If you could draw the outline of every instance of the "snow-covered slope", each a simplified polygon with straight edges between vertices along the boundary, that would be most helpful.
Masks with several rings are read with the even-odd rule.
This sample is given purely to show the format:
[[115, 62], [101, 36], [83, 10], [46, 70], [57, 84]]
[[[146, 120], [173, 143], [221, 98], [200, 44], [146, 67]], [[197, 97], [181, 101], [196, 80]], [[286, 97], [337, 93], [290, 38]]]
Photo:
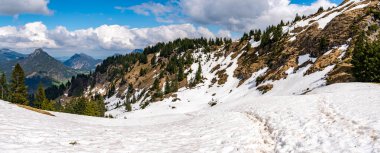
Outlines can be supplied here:
[[[149, 90], [155, 79], [159, 79], [161, 84], [160, 89], [164, 90], [164, 82], [173, 80], [171, 75], [158, 78], [158, 73], [167, 74], [165, 70], [156, 69], [153, 65], [144, 65], [150, 70], [156, 74], [148, 76], [137, 76], [136, 73], [144, 69], [138, 64], [121, 79], [112, 76], [107, 80], [98, 82], [95, 88], [90, 88], [85, 92], [88, 97], [98, 94], [104, 95], [115, 85], [116, 91], [114, 95], [107, 95], [106, 103], [108, 110], [107, 114], [117, 118], [122, 118], [135, 115], [135, 111], [145, 112], [147, 117], [169, 112], [189, 112], [199, 110], [209, 106], [209, 102], [225, 103], [239, 100], [247, 96], [259, 97], [264, 96], [286, 96], [303, 94], [330, 83], [355, 81], [351, 71], [352, 67], [350, 62], [354, 45], [355, 33], [350, 30], [352, 25], [362, 22], [367, 25], [368, 20], [353, 21], [359, 15], [368, 15], [366, 8], [378, 5], [374, 1], [362, 0], [347, 0], [338, 6], [309, 16], [289, 24], [282, 26], [283, 35], [279, 41], [269, 45], [261, 45], [262, 41], [254, 41], [253, 36], [230, 43], [212, 47], [212, 51], [205, 52], [206, 48], [202, 47], [190, 50], [189, 53], [197, 62], [185, 66], [187, 78], [187, 82], [182, 82], [179, 91], [165, 95], [163, 99], [151, 99], [153, 91], [149, 94]], [[203, 81], [193, 88], [188, 85], [194, 79], [198, 64], [198, 60], [202, 68]], [[125, 81], [131, 84], [137, 92], [127, 96], [128, 84], [118, 85]], [[127, 101], [132, 101], [132, 112], [127, 112], [124, 104], [130, 103]], [[147, 105], [162, 111], [141, 110]], [[108, 77], [114, 72], [110, 71], [104, 74], [104, 78]], [[160, 57], [163, 62], [164, 58], [159, 56], [160, 52], [156, 51], [154, 57]], [[118, 64], [113, 67], [123, 67]], [[112, 70], [112, 66], [109, 66], [108, 70]], [[181, 53], [179, 57], [185, 54]], [[149, 84], [144, 86], [140, 84]]]
[[[337, 84], [317, 89], [305, 95], [275, 96], [265, 96], [257, 97], [251, 94], [244, 96], [238, 101], [227, 101], [212, 107], [206, 107], [197, 111], [186, 111], [173, 109], [167, 110], [162, 110], [163, 104], [154, 105], [142, 111], [137, 111], [123, 119], [114, 119], [98, 118], [58, 113], [54, 113], [56, 117], [47, 116], [23, 109], [3, 101], [0, 102], [0, 152], [139, 152], [267, 152], [380, 152], [380, 97], [380, 86], [376, 84], [349, 83], [347, 84]], [[154, 112], [159, 111], [164, 113], [146, 116], [149, 111]]]

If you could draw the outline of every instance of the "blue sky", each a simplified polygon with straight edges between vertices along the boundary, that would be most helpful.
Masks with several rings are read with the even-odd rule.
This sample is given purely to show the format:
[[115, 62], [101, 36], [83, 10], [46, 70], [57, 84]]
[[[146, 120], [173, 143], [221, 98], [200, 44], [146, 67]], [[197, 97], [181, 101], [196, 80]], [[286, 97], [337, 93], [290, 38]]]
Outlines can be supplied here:
[[[76, 52], [84, 52], [95, 56], [102, 57], [117, 53], [124, 53], [134, 49], [145, 47], [147, 45], [151, 45], [159, 41], [168, 41], [180, 37], [201, 37], [227, 36], [237, 38], [244, 32], [254, 28], [263, 28], [269, 25], [278, 23], [280, 19], [290, 20], [294, 17], [295, 13], [305, 14], [309, 14], [315, 11], [319, 6], [311, 5], [318, 0], [290, 0], [290, 4], [282, 4], [278, 7], [289, 13], [275, 14], [263, 19], [263, 12], [267, 12], [271, 9], [268, 2], [260, 0], [223, 0], [215, 1], [193, 0], [79, 0], [24, 0], [32, 2], [30, 6], [26, 6], [19, 1], [9, 0], [2, 0], [4, 8], [0, 6], [0, 36], [1, 34], [1, 28], [8, 30], [6, 26], [14, 27], [19, 31], [14, 31], [6, 32], [9, 37], [16, 40], [12, 43], [0, 44], [0, 48], [11, 48], [28, 52], [34, 48], [39, 47], [45, 48], [58, 56], [63, 56], [72, 54]], [[339, 4], [342, 0], [319, 0], [318, 5], [330, 6], [335, 4]], [[29, 39], [31, 32], [24, 31], [32, 31], [32, 36], [36, 36], [37, 42], [33, 38], [26, 42], [24, 38], [14, 38], [15, 35]], [[74, 42], [70, 42], [69, 39], [74, 39], [86, 47], [76, 47]], [[301, 12], [296, 9], [302, 6], [308, 6], [307, 11]], [[103, 25], [118, 25], [115, 27], [104, 26], [100, 28]], [[147, 34], [152, 35], [153, 38], [146, 38]], [[275, 0], [273, 1], [283, 2], [287, 0]], [[74, 30], [83, 30], [86, 32], [78, 32]], [[24, 44], [16, 41], [23, 40]], [[90, 37], [96, 34], [96, 38]], [[86, 46], [90, 43], [95, 43], [92, 45]], [[168, 33], [162, 33], [163, 30]], [[118, 35], [118, 31], [122, 31]], [[94, 45], [97, 43], [101, 45]]]
[[[128, 7], [147, 2], [165, 3], [165, 0], [50, 0], [48, 7], [55, 12], [53, 15], [40, 15], [22, 14], [16, 19], [12, 16], [0, 16], [0, 26], [13, 25], [19, 26], [29, 22], [41, 21], [49, 28], [53, 28], [62, 25], [71, 30], [95, 27], [105, 24], [114, 24], [125, 25], [136, 28], [149, 27], [153, 27], [168, 24], [157, 22], [153, 16], [145, 16], [137, 14], [130, 10], [122, 11], [115, 9], [115, 6], [119, 6]], [[291, 4], [299, 4], [308, 5], [316, 1], [314, 0], [291, 0]], [[342, 0], [330, 0], [338, 5]]]

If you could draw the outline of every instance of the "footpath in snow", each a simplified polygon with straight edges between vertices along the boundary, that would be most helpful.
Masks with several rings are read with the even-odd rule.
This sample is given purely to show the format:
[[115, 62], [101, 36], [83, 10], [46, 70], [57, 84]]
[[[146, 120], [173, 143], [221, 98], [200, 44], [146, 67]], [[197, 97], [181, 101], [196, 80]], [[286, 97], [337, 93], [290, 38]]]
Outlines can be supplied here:
[[197, 152], [201, 153], [208, 152], [338, 152], [350, 152], [371, 153], [380, 152], [380, 85], [374, 84], [350, 83], [346, 84], [337, 84], [317, 89], [305, 95], [281, 96], [247, 96], [198, 111], [182, 113], [168, 113], [164, 115], [145, 117], [130, 117], [126, 119], [111, 119], [82, 116], [53, 112], [56, 116], [48, 116], [20, 108], [7, 102], [0, 101], [0, 152], [124, 152], [140, 153], [145, 152]]

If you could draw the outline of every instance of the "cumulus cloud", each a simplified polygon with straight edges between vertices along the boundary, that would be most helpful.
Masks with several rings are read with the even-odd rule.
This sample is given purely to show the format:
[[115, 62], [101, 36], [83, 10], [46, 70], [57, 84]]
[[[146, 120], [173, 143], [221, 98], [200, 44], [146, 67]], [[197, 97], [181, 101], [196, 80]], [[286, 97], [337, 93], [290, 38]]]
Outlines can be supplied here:
[[21, 14], [36, 14], [51, 15], [53, 12], [48, 7], [49, 0], [0, 0], [0, 15], [17, 16]]
[[231, 36], [232, 36], [230, 31], [228, 30], [219, 30], [217, 34], [218, 37], [224, 37], [231, 38]]
[[174, 19], [175, 19], [177, 15], [175, 14], [179, 11], [178, 9], [175, 5], [175, 2], [174, 1], [170, 1], [165, 4], [151, 2], [143, 3], [139, 5], [129, 7], [125, 7], [117, 6], [114, 8], [120, 10], [123, 12], [126, 10], [131, 10], [137, 14], [148, 16], [152, 15], [155, 16], [157, 21], [160, 22], [172, 23]]
[[33, 22], [21, 27], [16, 27], [10, 26], [0, 27], [0, 47], [4, 48], [21, 49], [45, 48], [64, 51], [81, 51], [89, 53], [93, 51], [125, 51], [139, 48], [143, 48], [149, 45], [152, 45], [158, 42], [164, 42], [171, 41], [178, 38], [183, 38], [216, 37], [207, 28], [201, 27], [196, 27], [191, 24], [185, 24], [162, 26], [151, 28], [134, 28], [132, 29], [125, 26], [115, 25], [105, 25], [95, 28], [82, 29], [73, 31], [70, 31], [66, 28], [62, 26], [57, 27], [49, 31], [44, 24], [40, 22]]
[[[289, 21], [293, 19], [297, 13], [301, 15], [308, 15], [317, 11], [317, 9], [321, 6], [325, 8], [337, 5], [327, 0], [318, 0], [310, 5], [305, 5], [291, 4], [289, 0], [219, 0], [215, 1], [197, 0], [181, 0], [177, 1], [171, 1], [171, 3], [165, 5], [158, 3], [146, 3], [132, 7], [136, 14], [150, 15], [150, 13], [155, 11], [160, 13], [153, 13], [152, 14], [162, 18], [164, 16], [169, 17], [179, 13], [189, 22], [205, 25], [217, 25], [236, 32], [242, 32], [257, 28], [264, 28], [272, 24], [277, 24], [282, 20]], [[176, 5], [177, 9], [163, 9], [169, 6], [173, 8], [173, 5]]]
[[40, 22], [36, 22], [32, 23], [29, 23], [22, 27], [18, 28], [11, 26], [0, 27], [0, 45], [1, 47], [10, 48], [24, 48], [41, 47], [56, 48], [57, 46], [54, 41], [48, 38], [48, 31], [46, 26]]

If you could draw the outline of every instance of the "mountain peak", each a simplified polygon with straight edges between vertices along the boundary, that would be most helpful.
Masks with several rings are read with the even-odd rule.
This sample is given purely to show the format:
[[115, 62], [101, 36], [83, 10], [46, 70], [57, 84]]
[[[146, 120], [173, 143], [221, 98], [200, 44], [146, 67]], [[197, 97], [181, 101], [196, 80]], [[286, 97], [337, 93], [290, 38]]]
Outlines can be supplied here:
[[39, 49], [34, 49], [36, 50], [32, 53], [36, 54], [45, 53], [42, 48], [37, 48]]
[[74, 54], [71, 58], [89, 58], [94, 59], [92, 57], [84, 53], [78, 53]]
[[98, 64], [102, 61], [98, 60], [97, 60], [90, 56], [84, 53], [78, 53], [76, 54], [75, 54], [69, 59], [64, 62], [64, 66], [65, 65], [74, 69], [89, 70], [91, 70], [95, 68], [97, 64]]
[[42, 49], [40, 48], [37, 49], [35, 49], [35, 50], [31, 55], [30, 53], [29, 57], [32, 57], [44, 55], [50, 56], [51, 55], [47, 55], [49, 54]]

